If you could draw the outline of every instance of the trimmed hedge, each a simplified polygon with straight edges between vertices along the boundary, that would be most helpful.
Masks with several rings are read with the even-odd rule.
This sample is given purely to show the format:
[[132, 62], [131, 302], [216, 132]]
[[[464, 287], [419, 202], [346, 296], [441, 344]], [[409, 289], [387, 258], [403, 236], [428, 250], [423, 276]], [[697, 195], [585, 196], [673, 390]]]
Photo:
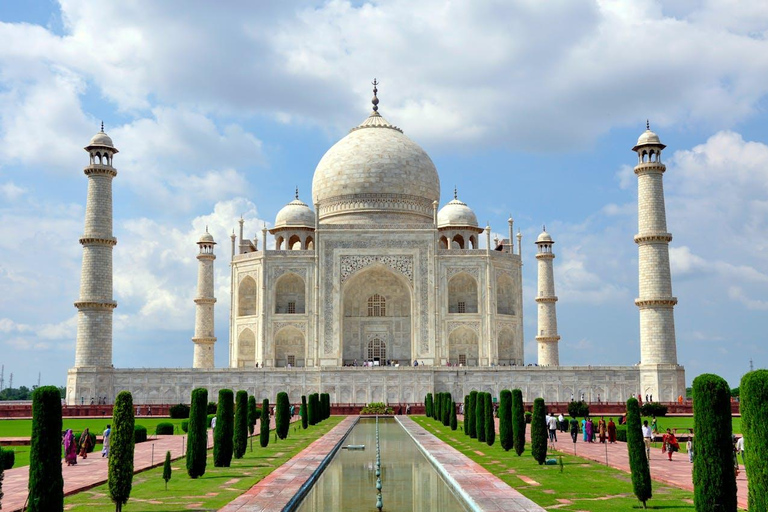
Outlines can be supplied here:
[[768, 459], [768, 429], [765, 422], [768, 417], [768, 370], [762, 369], [747, 373], [742, 378], [738, 389], [740, 393], [740, 409], [742, 417], [742, 425], [745, 442], [744, 450], [749, 481], [748, 492], [748, 510], [768, 511], [768, 469], [765, 464]]
[[641, 415], [646, 417], [651, 416], [662, 417], [666, 416], [668, 410], [667, 406], [659, 403], [653, 402], [647, 402], [642, 405], [640, 409]]
[[642, 502], [644, 508], [646, 508], [646, 502], [652, 498], [652, 484], [650, 474], [649, 462], [646, 455], [646, 450], [641, 427], [641, 418], [638, 400], [631, 397], [627, 402], [627, 419], [626, 423], [627, 435], [627, 443], [631, 475], [633, 490], [638, 500]]
[[162, 477], [165, 482], [165, 490], [167, 491], [168, 482], [171, 478], [172, 474], [171, 459], [171, 452], [167, 450], [163, 468], [163, 473]]
[[732, 440], [732, 417], [730, 403], [730, 387], [725, 380], [715, 374], [701, 374], [693, 380], [693, 400], [695, 443], [695, 455], [693, 471], [694, 503], [697, 511], [737, 511], [737, 491], [734, 467], [734, 448]]
[[215, 467], [230, 467], [233, 454], [234, 412], [234, 394], [232, 390], [228, 389], [221, 389], [218, 395], [218, 406], [216, 418], [216, 426], [214, 430], [214, 441], [213, 458]]
[[476, 439], [477, 437], [476, 423], [475, 412], [478, 393], [477, 391], [471, 391], [469, 395], [469, 399], [465, 408], [465, 414], [467, 417], [467, 427], [468, 425], [467, 433], [471, 439]]
[[209, 415], [215, 416], [217, 412], [218, 406], [216, 402], [208, 402], [206, 408], [206, 414]]
[[428, 393], [425, 398], [425, 415], [428, 417], [432, 417], [433, 399], [432, 393]]
[[475, 404], [475, 420], [477, 439], [481, 442], [485, 442], [486, 438], [485, 418], [485, 404], [486, 394], [483, 392], [478, 392]]
[[233, 447], [233, 452], [234, 458], [238, 459], [242, 458], [246, 450], [249, 430], [248, 419], [248, 402], [249, 398], [247, 392], [243, 390], [239, 390], [236, 395], [234, 422]]
[[175, 427], [173, 423], [167, 422], [163, 422], [156, 425], [155, 434], [158, 435], [173, 435]]
[[15, 451], [0, 448], [0, 466], [5, 470], [12, 469], [15, 463]]
[[546, 407], [543, 398], [535, 398], [533, 406], [533, 410], [531, 422], [531, 453], [534, 459], [541, 465], [546, 461], [548, 435], [545, 417], [546, 413]]
[[[123, 391], [118, 394], [115, 400], [110, 438], [110, 456], [108, 460], [108, 485], [110, 498], [116, 504], [116, 512], [121, 512], [124, 504], [128, 501], [131, 492], [134, 467], [134, 452], [137, 429], [135, 423], [132, 396], [130, 392]], [[145, 427], [143, 431], [146, 436]]]
[[185, 433], [187, 433], [189, 428], [189, 420], [183, 420], [180, 425], [181, 426], [181, 430]]
[[452, 401], [451, 394], [446, 392], [443, 396], [443, 405], [441, 410], [442, 412], [442, 422], [444, 426], [450, 426], [451, 411], [450, 409]]
[[247, 417], [248, 429], [249, 435], [253, 436], [255, 429], [255, 425], [260, 415], [260, 411], [257, 407], [256, 400], [255, 396], [252, 395], [248, 397], [247, 412]]
[[265, 398], [262, 403], [262, 413], [260, 417], [260, 436], [259, 434], [260, 446], [263, 448], [268, 446], [269, 442], [269, 430], [270, 425], [269, 406], [269, 401]]
[[453, 431], [457, 430], [458, 426], [456, 408], [456, 404], [452, 401], [450, 406], [451, 408], [450, 423], [450, 427]]
[[525, 439], [526, 425], [527, 423], [522, 394], [521, 389], [514, 389], [512, 392], [512, 443], [516, 453], [519, 457], [525, 451]]
[[189, 429], [189, 434], [186, 452], [186, 464], [187, 474], [193, 479], [205, 474], [207, 455], [207, 430], [210, 420], [206, 415], [207, 409], [208, 391], [203, 388], [197, 388], [192, 391], [191, 400], [190, 418], [188, 423]]
[[573, 418], [589, 416], [589, 406], [586, 402], [582, 401], [571, 401], [568, 405], [568, 414]]
[[505, 451], [509, 451], [513, 447], [512, 410], [512, 395], [511, 391], [505, 389], [500, 392], [500, 401], [498, 413], [499, 420], [499, 438], [501, 446]]
[[622, 442], [627, 442], [627, 429], [626, 425], [622, 425], [618, 426], [617, 424], [616, 431], [616, 440]]
[[469, 400], [469, 395], [465, 395], [463, 403], [464, 407], [463, 422], [463, 430], [465, 434], [465, 435], [469, 435], [468, 428], [468, 420], [467, 407]]
[[495, 423], [493, 413], [493, 406], [492, 397], [490, 393], [485, 393], [484, 407], [485, 409], [485, 422], [486, 432], [485, 436], [487, 445], [492, 446], [495, 441]]
[[276, 433], [278, 438], [282, 440], [286, 438], [288, 434], [290, 422], [290, 406], [288, 394], [285, 392], [279, 392], [277, 396], [275, 412]]
[[189, 418], [190, 411], [190, 407], [184, 404], [180, 403], [169, 408], [169, 414], [170, 418], [175, 419], [180, 419]]
[[302, 428], [307, 430], [308, 426], [308, 414], [307, 397], [304, 395], [302, 395], [301, 400], [300, 412]]
[[[148, 436], [147, 432], [147, 428], [141, 425], [134, 425], [134, 443], [138, 443], [145, 442]], [[110, 452], [111, 454], [111, 447]]]
[[206, 417], [206, 428], [211, 428], [213, 418], [216, 417], [216, 414], [207, 414]]
[[54, 386], [43, 386], [33, 390], [31, 444], [28, 488], [29, 492], [28, 499], [30, 512], [63, 512], [63, 483], [61, 457], [62, 412], [60, 390]]

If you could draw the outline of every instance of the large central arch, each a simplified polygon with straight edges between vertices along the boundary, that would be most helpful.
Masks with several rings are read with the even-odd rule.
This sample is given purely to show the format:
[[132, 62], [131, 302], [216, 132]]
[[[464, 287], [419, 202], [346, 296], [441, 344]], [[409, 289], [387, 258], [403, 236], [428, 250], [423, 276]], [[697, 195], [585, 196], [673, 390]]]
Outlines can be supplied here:
[[402, 364], [410, 364], [413, 358], [413, 345], [411, 337], [413, 332], [413, 309], [412, 289], [404, 276], [383, 265], [374, 265], [358, 271], [344, 283], [342, 290], [342, 310], [340, 332], [342, 333], [341, 352], [343, 364], [353, 364], [356, 360], [359, 364], [369, 359], [371, 343], [386, 346], [384, 361], [379, 362], [384, 365], [386, 360], [392, 360]]

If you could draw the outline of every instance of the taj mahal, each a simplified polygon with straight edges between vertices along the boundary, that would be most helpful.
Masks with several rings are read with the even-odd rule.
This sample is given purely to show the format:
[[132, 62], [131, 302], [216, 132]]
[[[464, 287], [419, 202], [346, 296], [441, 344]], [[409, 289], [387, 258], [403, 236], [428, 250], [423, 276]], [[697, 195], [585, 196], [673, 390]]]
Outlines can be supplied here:
[[[215, 311], [214, 270], [217, 243], [207, 231], [199, 238], [196, 313], [189, 368], [114, 368], [112, 358], [113, 275], [112, 254], [117, 242], [112, 233], [112, 180], [118, 175], [112, 161], [119, 151], [103, 129], [86, 145], [90, 163], [84, 168], [88, 185], [80, 295], [77, 301], [78, 325], [74, 366], [67, 374], [67, 403], [74, 405], [86, 397], [106, 397], [110, 403], [121, 390], [132, 391], [135, 403], [188, 403], [192, 389], [205, 386], [212, 394], [223, 388], [243, 389], [258, 397], [273, 400], [278, 391], [287, 391], [292, 402], [313, 392], [330, 393], [332, 403], [420, 403], [428, 392], [450, 392], [459, 398], [476, 389], [498, 395], [501, 389], [521, 388], [526, 400], [567, 401], [574, 396], [618, 402], [634, 394], [650, 394], [662, 401], [673, 401], [685, 390], [685, 374], [677, 359], [669, 254], [662, 177], [666, 169], [661, 158], [665, 146], [648, 126], [632, 149], [637, 153], [638, 201], [639, 298], [640, 338], [639, 364], [620, 366], [571, 366], [559, 360], [553, 237], [545, 229], [534, 242], [538, 274], [536, 299], [538, 359], [530, 362], [524, 359], [522, 257], [525, 252], [520, 231], [515, 235], [513, 219], [508, 220], [508, 238], [491, 240], [491, 226], [481, 227], [473, 210], [455, 194], [442, 205], [438, 171], [426, 152], [380, 114], [375, 80], [371, 114], [328, 150], [315, 168], [310, 205], [298, 193], [277, 213], [273, 226], [251, 239], [244, 238], [244, 221], [240, 219], [239, 236], [233, 231], [226, 256], [231, 270], [231, 309], [226, 316]], [[215, 315], [229, 323], [229, 360], [214, 365]]]

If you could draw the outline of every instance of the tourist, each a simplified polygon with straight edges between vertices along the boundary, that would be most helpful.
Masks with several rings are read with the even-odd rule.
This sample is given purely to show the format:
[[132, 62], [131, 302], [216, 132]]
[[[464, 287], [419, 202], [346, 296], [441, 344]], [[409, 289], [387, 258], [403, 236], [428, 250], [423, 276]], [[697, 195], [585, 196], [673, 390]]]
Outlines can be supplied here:
[[644, 441], [645, 442], [647, 459], [650, 461], [650, 452], [651, 444], [653, 436], [653, 432], [651, 428], [648, 424], [647, 419], [643, 423], [642, 430]]
[[649, 395], [647, 394], [646, 393], [645, 398], [646, 402], [649, 402]]
[[732, 436], [733, 452], [733, 462], [734, 466], [735, 476], [738, 477], [739, 473], [738, 450], [737, 445], [739, 444], [735, 435]]
[[557, 432], [557, 418], [554, 414], [549, 417], [548, 424], [549, 436], [549, 440], [553, 447], [557, 441], [556, 430]]
[[63, 441], [65, 453], [65, 460], [68, 466], [77, 465], [77, 448], [72, 430], [73, 429], [67, 429]]
[[570, 401], [573, 402], [574, 400], [574, 395], [575, 394], [571, 393]]
[[599, 437], [600, 443], [605, 444], [606, 442], [607, 429], [607, 425], [603, 417], [602, 416], [598, 423], [598, 427]]
[[611, 417], [610, 419], [609, 417], [609, 421], [607, 425], [608, 440], [609, 444], [612, 444], [616, 442], [616, 425]]
[[655, 435], [656, 434], [658, 433], [658, 426], [656, 417], [655, 416], [652, 416], [652, 421], [651, 425], [652, 431]]
[[217, 420], [217, 416], [214, 416], [211, 420], [211, 425], [210, 423], [211, 428], [214, 432], [215, 433], [216, 424]]
[[79, 451], [80, 455], [83, 459], [87, 459], [87, 453], [93, 446], [91, 441], [89, 429], [85, 428], [81, 435], [80, 440], [80, 444]]
[[694, 456], [693, 449], [693, 440], [690, 436], [687, 441], [686, 444], [686, 448], [688, 455], [689, 463], [693, 463], [693, 454]]
[[744, 449], [744, 438], [742, 435], [737, 441], [736, 445], [737, 453], [741, 455], [743, 463], [746, 467], [746, 463]]
[[561, 432], [567, 432], [567, 425], [565, 421], [565, 419], [562, 413], [561, 412], [558, 416], [558, 420], [559, 428]]
[[103, 442], [102, 457], [109, 457], [110, 437], [111, 431], [111, 427], [109, 423], [103, 433]]
[[601, 402], [600, 394], [597, 394], [597, 403], [600, 404]]
[[583, 440], [584, 442], [588, 442], [589, 440], [587, 428], [587, 417], [584, 417], [581, 422], [581, 426], [583, 434]]
[[577, 441], [579, 426], [578, 421], [574, 418], [573, 417], [570, 421], [570, 432], [574, 445]]
[[672, 461], [672, 453], [679, 450], [679, 444], [673, 432], [668, 428], [662, 439], [662, 453], [666, 452], [668, 456], [668, 460]]
[[594, 443], [596, 429], [593, 421], [590, 416], [589, 418], [588, 416], [586, 427], [587, 427], [588, 435], [588, 442], [592, 443], [593, 441]]
[[652, 403], [653, 401], [653, 396], [654, 395], [650, 394], [650, 398], [649, 402]]

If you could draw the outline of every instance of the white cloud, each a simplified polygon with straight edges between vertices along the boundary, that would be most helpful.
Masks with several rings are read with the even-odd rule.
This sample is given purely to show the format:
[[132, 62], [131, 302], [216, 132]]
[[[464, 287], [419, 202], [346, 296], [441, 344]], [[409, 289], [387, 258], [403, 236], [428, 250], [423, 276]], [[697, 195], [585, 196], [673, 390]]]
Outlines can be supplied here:
[[26, 189], [16, 185], [11, 181], [4, 183], [0, 184], [0, 194], [7, 202], [12, 202], [19, 198], [28, 191]]

